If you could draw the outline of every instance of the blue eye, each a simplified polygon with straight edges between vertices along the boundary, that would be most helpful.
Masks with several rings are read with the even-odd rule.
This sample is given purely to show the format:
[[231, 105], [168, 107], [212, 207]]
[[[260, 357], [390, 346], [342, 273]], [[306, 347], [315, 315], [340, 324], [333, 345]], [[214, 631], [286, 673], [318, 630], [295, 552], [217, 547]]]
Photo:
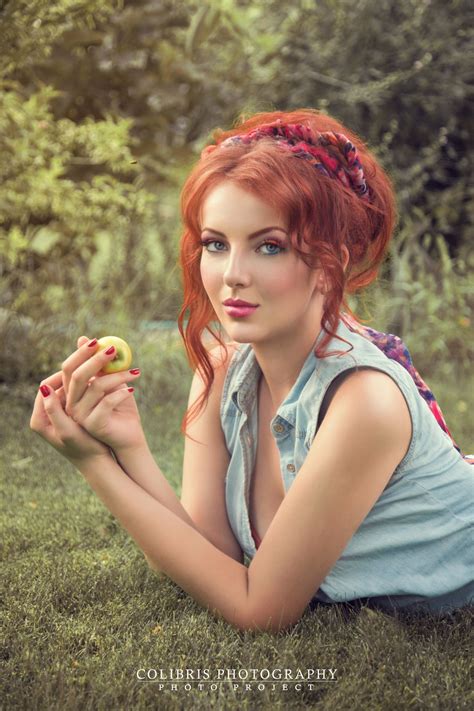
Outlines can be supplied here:
[[205, 249], [206, 247], [206, 251], [210, 252], [217, 251], [223, 251], [221, 250], [211, 250], [207, 248], [212, 244], [222, 244], [224, 243], [217, 241], [219, 240], [203, 240], [202, 239], [201, 244]]
[[[275, 256], [285, 251], [285, 248], [276, 242], [270, 241], [266, 241], [259, 246], [258, 249], [259, 250], [264, 247], [274, 247], [279, 251], [274, 251], [262, 252], [266, 256]], [[218, 240], [201, 240], [201, 245], [205, 248], [207, 252], [211, 253], [215, 253], [225, 251], [221, 249], [209, 249], [210, 245], [214, 245], [216, 244], [225, 246], [224, 243]]]
[[283, 250], [284, 252], [284, 248], [280, 245], [274, 242], [266, 242], [261, 245], [261, 247], [276, 247], [278, 251], [272, 251], [266, 253], [269, 255], [275, 255], [280, 254]]

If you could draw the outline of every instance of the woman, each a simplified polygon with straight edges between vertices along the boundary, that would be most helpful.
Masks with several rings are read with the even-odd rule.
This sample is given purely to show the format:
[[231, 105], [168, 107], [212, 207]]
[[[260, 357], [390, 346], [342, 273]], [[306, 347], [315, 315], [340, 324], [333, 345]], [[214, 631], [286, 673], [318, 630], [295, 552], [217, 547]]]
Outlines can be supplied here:
[[[308, 605], [366, 599], [383, 608], [417, 605], [437, 612], [471, 603], [474, 598], [472, 574], [472, 469], [450, 436], [436, 401], [413, 367], [410, 357], [400, 339], [365, 328], [352, 316], [345, 297], [375, 280], [395, 225], [395, 203], [391, 182], [362, 141], [336, 120], [317, 111], [305, 110], [257, 114], [229, 132], [218, 132], [184, 184], [181, 203], [184, 227], [180, 249], [185, 298], [178, 322], [194, 374], [182, 430], [186, 433], [181, 501], [177, 497], [148, 450], [134, 399], [126, 385], [140, 374], [131, 372], [96, 377], [113, 352], [96, 352], [96, 341], [82, 337], [59, 371], [41, 383], [30, 426], [70, 460], [143, 551], [150, 565], [164, 572], [203, 605], [241, 629], [281, 630], [297, 622]], [[208, 352], [201, 339], [206, 328], [219, 343]], [[209, 326], [216, 317], [227, 335], [228, 345]]]

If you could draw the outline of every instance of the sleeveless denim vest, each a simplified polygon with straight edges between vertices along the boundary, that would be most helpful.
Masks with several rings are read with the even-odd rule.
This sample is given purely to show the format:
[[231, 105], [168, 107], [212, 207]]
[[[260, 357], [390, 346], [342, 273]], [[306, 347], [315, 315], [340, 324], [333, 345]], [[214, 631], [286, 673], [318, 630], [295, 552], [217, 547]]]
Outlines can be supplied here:
[[[327, 347], [328, 351], [344, 351], [343, 355], [317, 359], [313, 352], [323, 335], [321, 331], [305, 361], [296, 382], [269, 425], [280, 454], [281, 476], [287, 493], [307, 456], [315, 435], [319, 412], [325, 394], [332, 381], [343, 371], [360, 367], [370, 367], [388, 374], [399, 387], [408, 405], [412, 423], [412, 436], [408, 450], [376, 502], [311, 600], [311, 605], [366, 600], [371, 605], [385, 609], [419, 607], [439, 613], [474, 602], [474, 471], [454, 447], [450, 438], [440, 427], [407, 371], [364, 337], [351, 331], [340, 319], [337, 334], [354, 346], [332, 338]], [[230, 525], [246, 557], [251, 560], [256, 552], [249, 521], [249, 486], [255, 462], [258, 426], [257, 390], [261, 372], [250, 344], [240, 344], [231, 359], [223, 386], [220, 417], [230, 460], [225, 482], [226, 507]]]

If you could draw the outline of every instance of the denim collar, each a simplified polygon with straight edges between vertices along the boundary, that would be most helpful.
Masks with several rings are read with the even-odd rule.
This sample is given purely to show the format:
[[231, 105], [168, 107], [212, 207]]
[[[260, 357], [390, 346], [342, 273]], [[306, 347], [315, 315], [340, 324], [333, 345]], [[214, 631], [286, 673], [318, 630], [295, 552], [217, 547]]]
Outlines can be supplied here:
[[[258, 384], [262, 372], [251, 344], [245, 344], [240, 351], [240, 359], [241, 365], [231, 393], [232, 400], [241, 413], [245, 413], [249, 418], [256, 401]], [[321, 329], [308, 354], [297, 378], [286, 398], [279, 406], [274, 421], [281, 418], [294, 427], [296, 418], [296, 406], [303, 388], [313, 373], [317, 371], [321, 362], [314, 354], [314, 350], [325, 334], [325, 329]], [[344, 350], [345, 344], [332, 337], [327, 346], [327, 350]], [[348, 338], [349, 330], [340, 318], [336, 332], [339, 337]]]

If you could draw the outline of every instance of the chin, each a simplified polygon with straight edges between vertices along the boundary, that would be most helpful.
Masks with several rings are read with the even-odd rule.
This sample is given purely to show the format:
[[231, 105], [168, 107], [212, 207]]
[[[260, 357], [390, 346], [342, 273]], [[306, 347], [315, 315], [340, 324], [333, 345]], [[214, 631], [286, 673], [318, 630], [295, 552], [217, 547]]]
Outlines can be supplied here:
[[250, 324], [237, 324], [233, 323], [227, 326], [223, 325], [225, 330], [231, 341], [244, 344], [257, 344], [268, 339], [268, 333], [263, 332], [261, 328], [252, 328]]
[[232, 337], [236, 336], [238, 341], [240, 335], [245, 339], [248, 335], [248, 334], [255, 330], [255, 326], [252, 324], [231, 320], [225, 318], [220, 321], [222, 326], [228, 334]]
[[230, 340], [240, 343], [250, 343], [253, 339], [249, 337], [249, 335], [242, 332], [240, 329], [226, 328], [225, 330]]

